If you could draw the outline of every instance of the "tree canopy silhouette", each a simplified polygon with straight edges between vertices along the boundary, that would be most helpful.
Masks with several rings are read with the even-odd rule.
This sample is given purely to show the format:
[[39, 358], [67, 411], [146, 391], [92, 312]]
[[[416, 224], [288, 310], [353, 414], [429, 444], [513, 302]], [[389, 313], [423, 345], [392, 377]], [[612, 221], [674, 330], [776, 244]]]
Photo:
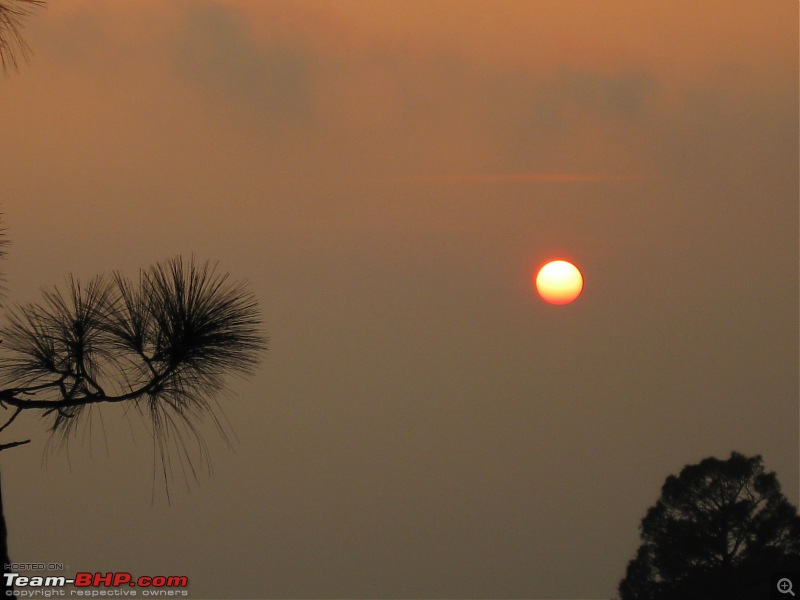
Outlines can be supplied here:
[[628, 565], [626, 575], [619, 585], [621, 600], [655, 600], [680, 598], [684, 600], [731, 600], [769, 597], [769, 582], [771, 574], [777, 571], [800, 571], [800, 517], [782, 493], [775, 472], [765, 473], [761, 456], [748, 457], [734, 451], [728, 459], [706, 458], [699, 463], [685, 466], [678, 476], [670, 475], [663, 486], [660, 499], [648, 511], [640, 526], [642, 543], [635, 557]]
[[30, 49], [21, 34], [22, 23], [35, 7], [45, 5], [44, 0], [0, 0], [0, 61], [3, 71], [7, 71], [11, 68], [17, 68], [19, 58], [27, 58]]
[[163, 442], [179, 423], [194, 432], [195, 418], [212, 412], [209, 400], [223, 388], [223, 376], [232, 373], [250, 373], [265, 342], [261, 334], [257, 303], [244, 284], [231, 282], [207, 263], [200, 265], [176, 257], [141, 272], [135, 282], [116, 272], [112, 277], [95, 277], [85, 285], [70, 276], [66, 290], [45, 291], [42, 303], [15, 306], [0, 334], [4, 346], [0, 347], [0, 404], [13, 411], [6, 426], [24, 410], [39, 410], [50, 422], [51, 431], [67, 436], [77, 428], [89, 406], [127, 401], [149, 416], [154, 436]]

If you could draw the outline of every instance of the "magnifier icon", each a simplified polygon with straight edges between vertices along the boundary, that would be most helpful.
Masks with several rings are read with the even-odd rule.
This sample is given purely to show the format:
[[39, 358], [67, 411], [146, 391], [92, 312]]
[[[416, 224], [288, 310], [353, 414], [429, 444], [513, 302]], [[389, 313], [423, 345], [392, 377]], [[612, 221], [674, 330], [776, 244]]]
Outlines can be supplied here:
[[787, 578], [782, 578], [777, 581], [777, 590], [782, 594], [791, 594], [791, 596], [795, 597], [795, 594], [792, 589], [793, 588], [793, 584], [791, 580]]

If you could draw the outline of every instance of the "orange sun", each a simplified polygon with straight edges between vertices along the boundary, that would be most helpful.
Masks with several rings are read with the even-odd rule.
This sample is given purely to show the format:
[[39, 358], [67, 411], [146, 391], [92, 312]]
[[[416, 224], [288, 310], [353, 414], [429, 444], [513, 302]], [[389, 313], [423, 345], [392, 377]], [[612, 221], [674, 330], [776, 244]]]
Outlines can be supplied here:
[[539, 270], [535, 280], [535, 285], [539, 294], [546, 302], [557, 305], [562, 305], [570, 303], [577, 299], [583, 289], [583, 278], [578, 268], [571, 263], [563, 260], [556, 260], [548, 263]]

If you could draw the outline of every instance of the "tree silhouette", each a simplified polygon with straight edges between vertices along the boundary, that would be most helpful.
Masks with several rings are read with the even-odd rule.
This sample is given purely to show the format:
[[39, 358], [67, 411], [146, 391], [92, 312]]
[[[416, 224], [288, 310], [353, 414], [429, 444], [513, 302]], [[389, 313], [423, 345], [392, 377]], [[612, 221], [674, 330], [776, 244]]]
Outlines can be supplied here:
[[0, 0], [0, 64], [5, 73], [11, 68], [17, 69], [18, 65], [18, 58], [28, 58], [29, 48], [21, 34], [21, 26], [26, 17], [37, 7], [45, 4], [44, 0]]
[[621, 600], [658, 600], [662, 599], [711, 600], [759, 599], [769, 597], [769, 577], [776, 571], [800, 571], [800, 517], [781, 492], [775, 473], [765, 473], [761, 456], [747, 457], [734, 451], [727, 460], [708, 458], [696, 464], [685, 466], [678, 476], [670, 475], [662, 488], [661, 496], [642, 521], [640, 526], [642, 543], [635, 558], [628, 564], [626, 576], [618, 585]]
[[[230, 282], [227, 274], [220, 274], [208, 263], [200, 264], [177, 257], [140, 272], [135, 282], [116, 272], [111, 277], [97, 276], [85, 284], [70, 276], [66, 288], [45, 292], [41, 303], [15, 306], [0, 334], [0, 407], [8, 416], [0, 428], [2, 434], [23, 411], [35, 411], [50, 422], [50, 432], [65, 442], [91, 415], [93, 407], [125, 403], [146, 418], [161, 458], [166, 482], [170, 463], [170, 450], [181, 452], [195, 474], [187, 444], [187, 436], [205, 450], [198, 426], [206, 416], [223, 432], [213, 407], [228, 374], [249, 374], [266, 348], [266, 339], [262, 334], [257, 302], [244, 283]], [[0, 0], [0, 63], [4, 72], [18, 67], [18, 58], [26, 59], [30, 51], [21, 34], [22, 23], [35, 7], [45, 5], [44, 0]], [[6, 526], [0, 494], [0, 555], [4, 572], [10, 570]], [[0, 443], [0, 451], [30, 443], [27, 439]], [[5, 593], [8, 586], [2, 577], [0, 588]], [[0, 233], [0, 257], [5, 242]]]
[[[227, 374], [250, 374], [267, 342], [261, 333], [257, 301], [244, 284], [229, 281], [228, 274], [220, 274], [208, 263], [200, 264], [177, 257], [140, 272], [135, 282], [116, 272], [110, 277], [99, 276], [84, 284], [70, 276], [66, 290], [45, 291], [42, 303], [15, 306], [0, 334], [0, 407], [8, 416], [0, 430], [3, 434], [24, 410], [37, 412], [50, 422], [50, 432], [65, 442], [89, 418], [93, 407], [125, 403], [146, 418], [162, 461], [165, 480], [168, 476], [170, 450], [182, 452], [194, 473], [186, 435], [205, 449], [198, 425], [207, 416], [223, 431], [213, 409]], [[21, 34], [22, 23], [34, 8], [45, 5], [44, 0], [0, 0], [0, 63], [4, 72], [18, 67], [18, 60], [28, 58], [29, 49]], [[6, 524], [0, 494], [0, 559], [6, 572], [9, 561]], [[0, 443], [0, 451], [30, 443], [27, 439]], [[0, 235], [0, 257], [6, 242]], [[5, 593], [7, 586], [3, 577], [0, 588]]]
[[[267, 343], [261, 333], [257, 302], [244, 284], [235, 283], [209, 265], [174, 258], [141, 272], [134, 282], [117, 272], [110, 277], [97, 276], [84, 285], [70, 276], [66, 290], [45, 291], [42, 303], [17, 306], [11, 310], [7, 325], [1, 328], [0, 406], [10, 414], [0, 430], [4, 431], [24, 410], [37, 411], [50, 422], [50, 431], [65, 439], [75, 432], [92, 407], [125, 402], [146, 417], [162, 458], [165, 478], [167, 474], [169, 449], [177, 447], [191, 463], [191, 457], [184, 443], [187, 433], [203, 445], [197, 424], [208, 415], [219, 425], [213, 409], [215, 396], [223, 389], [225, 375], [250, 373]], [[8, 558], [4, 520], [0, 513], [0, 550], [6, 563]], [[16, 440], [0, 444], [0, 451], [23, 444], [31, 440]]]

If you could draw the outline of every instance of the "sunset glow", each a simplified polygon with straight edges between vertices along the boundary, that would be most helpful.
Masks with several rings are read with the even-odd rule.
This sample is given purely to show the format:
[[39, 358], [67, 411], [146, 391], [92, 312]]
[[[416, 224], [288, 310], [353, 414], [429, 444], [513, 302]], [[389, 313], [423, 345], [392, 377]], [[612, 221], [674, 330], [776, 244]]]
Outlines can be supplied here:
[[[17, 419], [14, 404], [0, 405], [0, 449], [31, 441], [2, 455], [2, 494], [10, 559], [71, 564], [60, 575], [108, 570], [108, 558], [132, 575], [188, 576], [193, 598], [616, 598], [634, 556], [641, 522], [666, 476], [715, 452], [761, 454], [793, 505], [800, 506], [798, 291], [798, 105], [799, 2], [484, 0], [0, 0], [27, 13], [17, 36], [0, 18], [0, 59], [8, 32], [19, 59], [0, 74], [0, 256], [4, 319], [0, 361], [11, 395], [31, 385], [68, 398]], [[132, 384], [183, 356], [192, 333], [205, 335], [175, 302], [196, 305], [192, 283], [158, 291], [158, 266], [179, 256], [243, 283], [259, 310], [270, 349], [243, 379], [225, 363], [205, 377], [185, 376], [136, 404], [100, 401], [100, 394], [129, 394]], [[228, 337], [216, 336], [199, 363], [228, 354]], [[174, 319], [149, 309], [158, 300], [179, 312]], [[74, 395], [93, 396], [79, 414]], [[237, 324], [223, 305], [218, 319]]]

